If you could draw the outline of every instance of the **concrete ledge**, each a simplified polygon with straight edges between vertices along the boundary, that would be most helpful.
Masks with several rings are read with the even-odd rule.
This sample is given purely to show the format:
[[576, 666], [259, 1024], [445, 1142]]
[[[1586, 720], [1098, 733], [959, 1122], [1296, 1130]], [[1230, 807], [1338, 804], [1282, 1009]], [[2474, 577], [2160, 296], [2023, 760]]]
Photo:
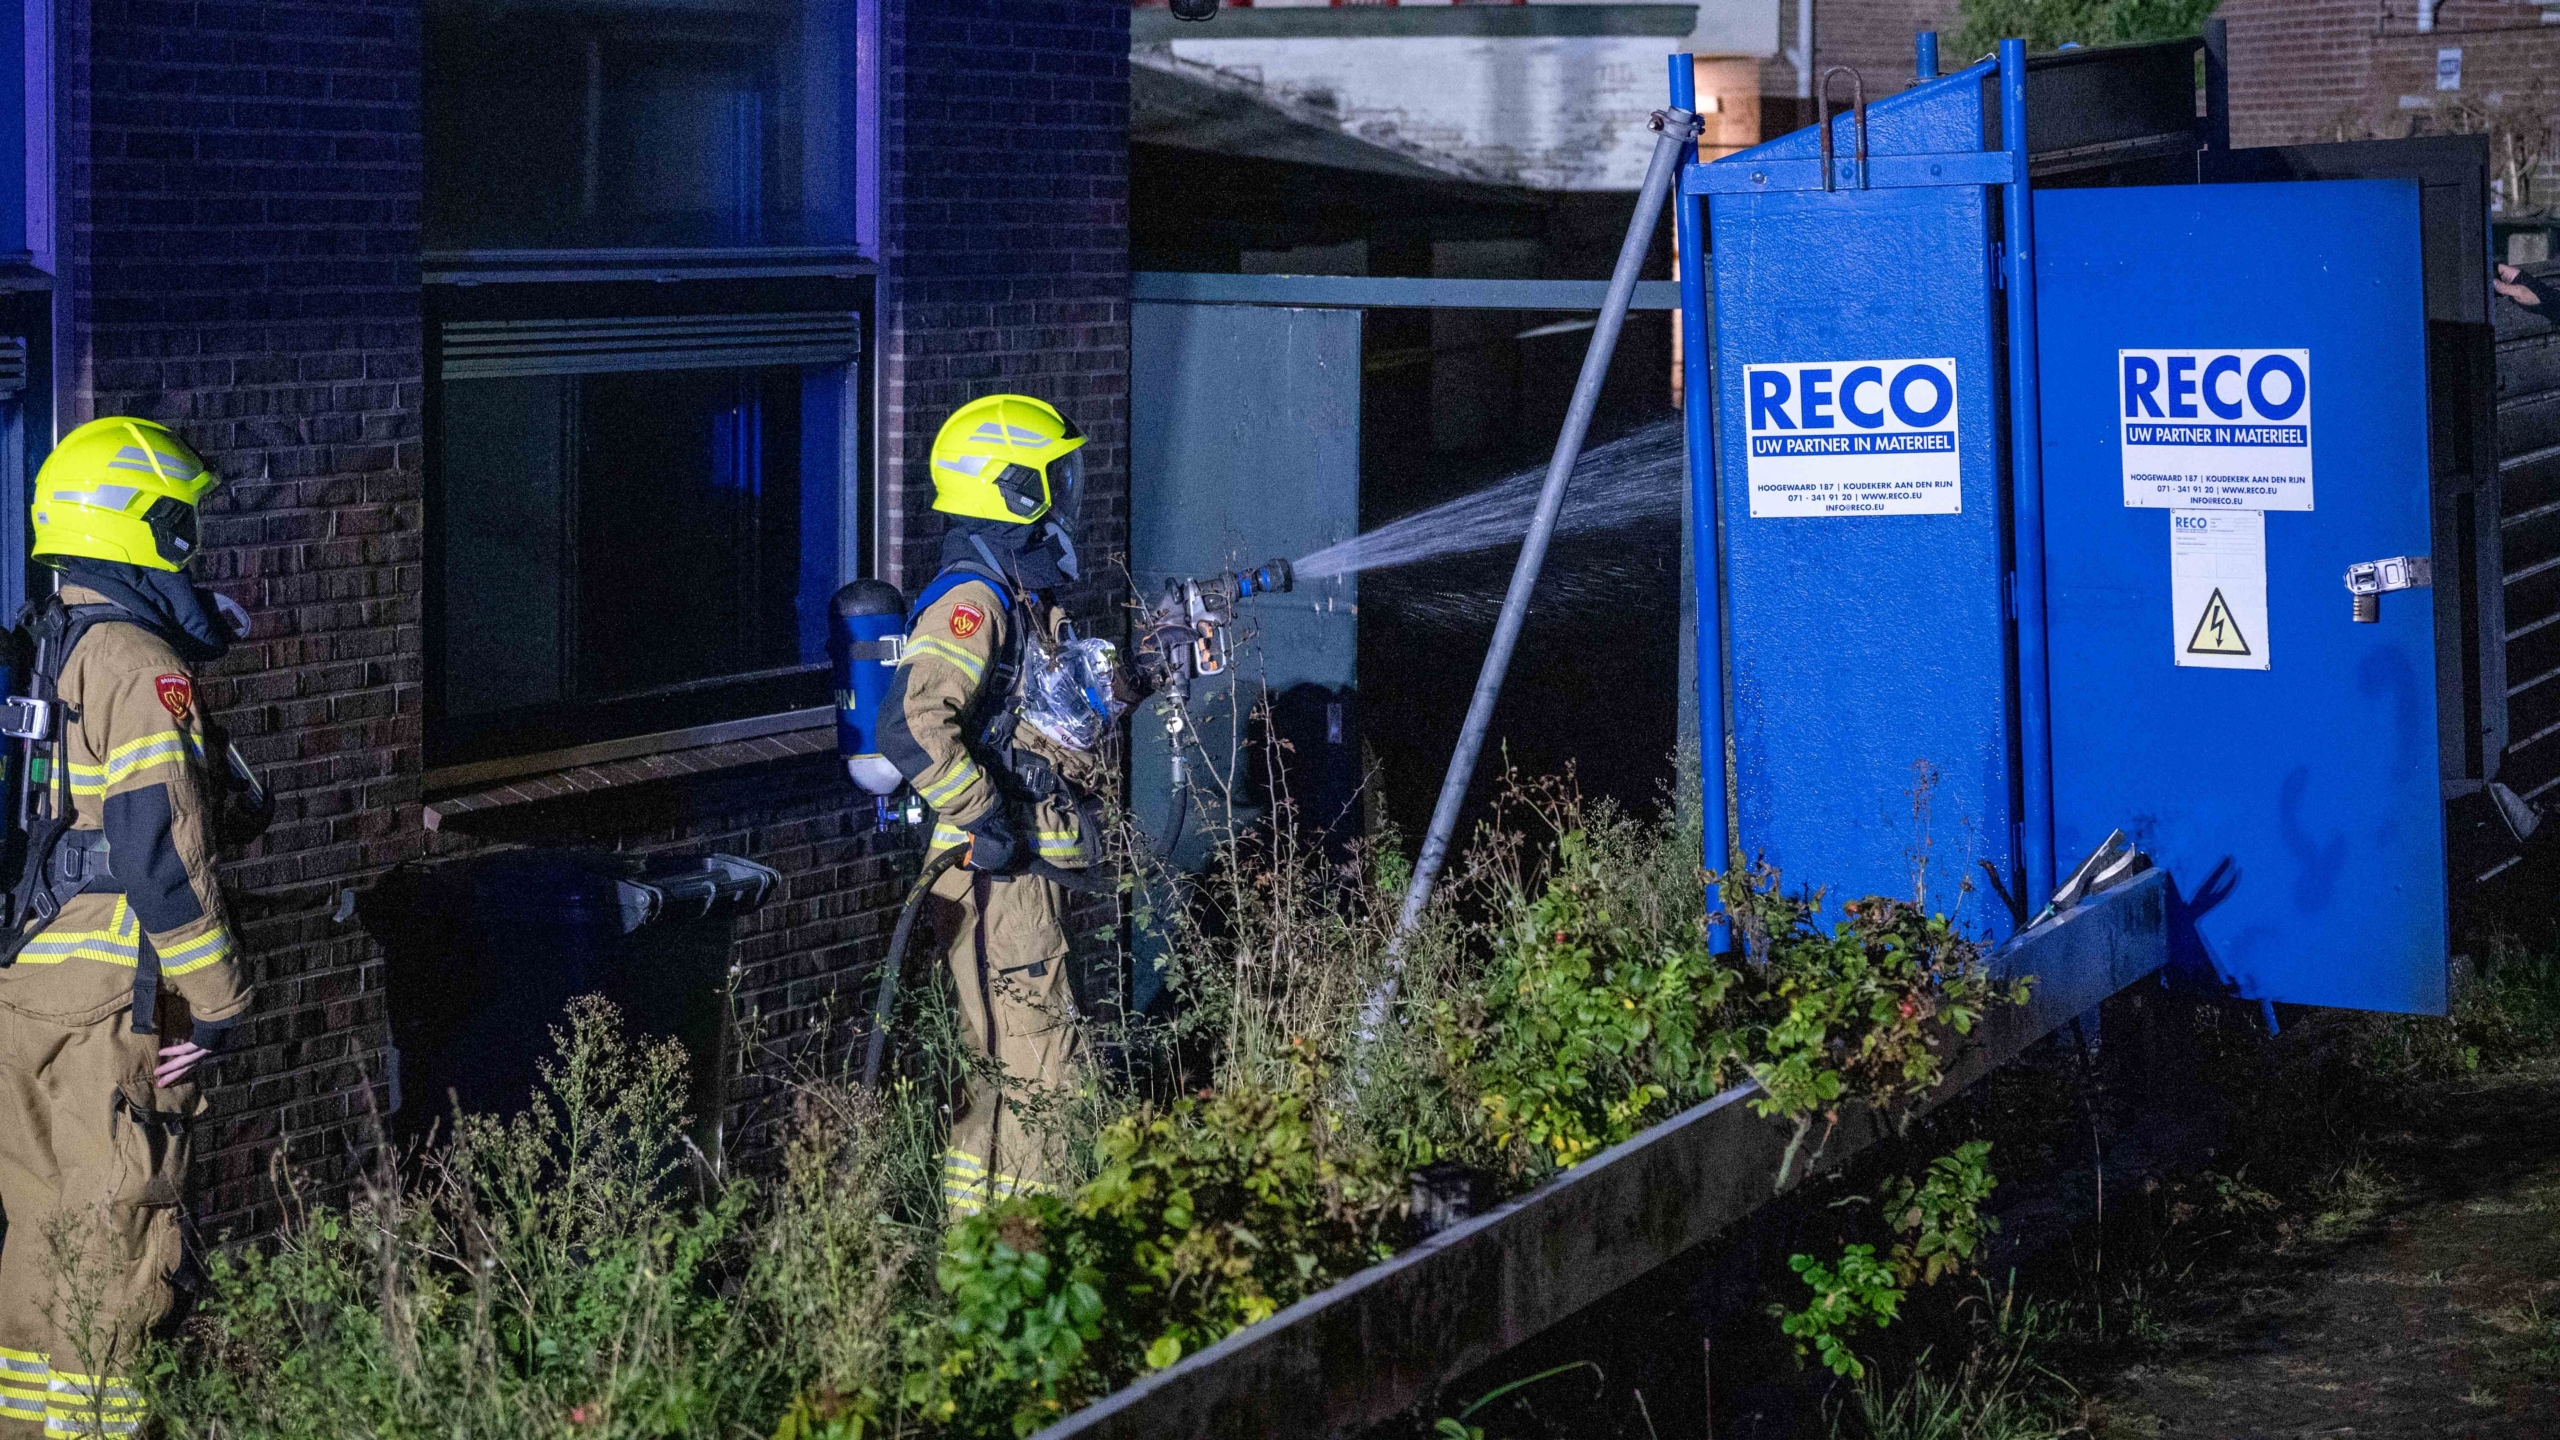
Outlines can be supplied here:
[[[1157, 272], [1134, 272], [1130, 297], [1136, 302], [1251, 305], [1290, 308], [1402, 308], [1593, 312], [1602, 308], [1609, 283], [1603, 280], [1523, 280]], [[1675, 281], [1638, 281], [1631, 299], [1631, 310], [1676, 310], [1680, 305]]]
[[[1791, 1127], [1753, 1114], [1744, 1085], [1674, 1117], [1518, 1199], [1340, 1283], [1040, 1432], [1040, 1440], [1154, 1440], [1158, 1437], [1335, 1437], [1392, 1418], [1429, 1394], [1699, 1244], [1777, 1196], [1773, 1182]], [[2165, 964], [2168, 878], [2156, 870], [2023, 937], [1994, 956], [1999, 974], [2039, 977], [2029, 1006], [2003, 1010], [1950, 1059], [1948, 1079], [1930, 1106], [1961, 1091], [2044, 1036]], [[1883, 1118], [1862, 1109], [1844, 1117], [1823, 1155], [1822, 1170], [1834, 1169], [1889, 1131]]]
[[475, 815], [600, 791], [682, 778], [830, 752], [835, 746], [832, 708], [816, 707], [767, 717], [644, 736], [517, 760], [428, 772], [427, 789], [438, 793], [423, 806], [424, 827], [433, 832]]
[[1161, 44], [1177, 40], [1348, 39], [1436, 37], [1525, 38], [1632, 36], [1676, 39], [1688, 37], [1696, 27], [1698, 6], [1670, 2], [1523, 6], [1328, 6], [1223, 9], [1209, 22], [1182, 22], [1164, 8], [1135, 9], [1131, 16], [1132, 45]]

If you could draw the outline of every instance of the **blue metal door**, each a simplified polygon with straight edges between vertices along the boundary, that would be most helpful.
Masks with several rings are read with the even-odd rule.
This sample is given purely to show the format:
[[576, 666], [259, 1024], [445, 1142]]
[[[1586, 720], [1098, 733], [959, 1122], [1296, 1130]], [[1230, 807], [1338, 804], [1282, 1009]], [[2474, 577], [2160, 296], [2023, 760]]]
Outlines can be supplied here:
[[2057, 863], [2065, 867], [2121, 827], [2171, 873], [2193, 927], [2191, 952], [2243, 998], [2439, 1014], [2446, 1006], [2447, 900], [2432, 594], [2422, 587], [2381, 595], [2377, 623], [2358, 623], [2344, 577], [2351, 564], [2430, 554], [2425, 322], [2417, 186], [2403, 180], [2052, 191], [2035, 195]]
[[[2005, 935], [2011, 917], [1976, 881], [1984, 866], [2015, 886], [2012, 695], [2004, 582], [1999, 349], [1991, 192], [1981, 183], [1819, 188], [1750, 193], [1758, 180], [1820, 162], [1819, 133], [1808, 129], [1689, 173], [1690, 193], [1726, 185], [1711, 204], [1716, 399], [1739, 853], [1778, 866], [1788, 886], [1824, 889], [1832, 905], [1877, 893], [1920, 900], [1974, 934]], [[1839, 155], [1866, 148], [1913, 173], [1982, 158], [1984, 66], [1886, 99], [1867, 108], [1864, 140], [1847, 113], [1832, 123]]]

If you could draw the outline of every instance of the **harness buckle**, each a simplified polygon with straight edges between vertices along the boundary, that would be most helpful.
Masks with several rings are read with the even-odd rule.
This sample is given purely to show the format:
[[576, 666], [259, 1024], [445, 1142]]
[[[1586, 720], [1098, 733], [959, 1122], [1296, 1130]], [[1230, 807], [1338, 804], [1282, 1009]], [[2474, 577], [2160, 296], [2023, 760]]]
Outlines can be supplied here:
[[28, 697], [13, 696], [0, 699], [0, 736], [36, 743], [50, 742], [58, 732], [61, 703]]

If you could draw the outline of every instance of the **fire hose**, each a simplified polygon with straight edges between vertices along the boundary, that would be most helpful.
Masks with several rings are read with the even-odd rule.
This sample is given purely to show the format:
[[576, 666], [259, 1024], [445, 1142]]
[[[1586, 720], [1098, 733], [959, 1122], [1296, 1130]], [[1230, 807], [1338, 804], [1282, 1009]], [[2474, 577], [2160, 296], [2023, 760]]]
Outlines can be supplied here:
[[[884, 958], [872, 1008], [871, 1023], [862, 1074], [864, 1088], [876, 1088], [907, 950], [924, 903], [935, 883], [967, 857], [967, 847], [953, 846], [929, 857], [904, 900]], [[1048, 881], [1074, 893], [1096, 896], [1117, 896], [1122, 878], [1115, 872], [1092, 870], [1067, 870], [1034, 858], [1017, 870], [1004, 872], [1007, 878], [1034, 878]]]

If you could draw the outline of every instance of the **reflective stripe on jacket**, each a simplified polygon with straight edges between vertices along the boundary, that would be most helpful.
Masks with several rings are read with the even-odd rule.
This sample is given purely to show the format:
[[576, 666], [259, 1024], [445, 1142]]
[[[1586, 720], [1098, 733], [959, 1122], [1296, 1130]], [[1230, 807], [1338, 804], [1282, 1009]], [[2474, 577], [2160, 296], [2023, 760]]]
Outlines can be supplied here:
[[[102, 837], [120, 893], [82, 893], [71, 898], [0, 976], [0, 1005], [76, 1024], [98, 1020], [133, 1003], [135, 972], [146, 937], [158, 961], [162, 981], [183, 996], [196, 1019], [216, 1023], [239, 1015], [251, 1000], [215, 874], [213, 786], [192, 673], [165, 640], [139, 625], [111, 621], [91, 626], [65, 661], [57, 690], [64, 704], [63, 758], [72, 780], [74, 842], [93, 845]], [[98, 604], [105, 598], [74, 584], [61, 592], [66, 604]]]
[[[985, 773], [985, 759], [972, 745], [1012, 696], [988, 692], [1001, 678], [1017, 626], [1025, 622], [993, 584], [973, 576], [945, 588], [939, 580], [925, 592], [933, 598], [915, 618], [882, 708], [881, 748], [937, 816], [929, 853], [968, 843], [967, 829], [1002, 800], [997, 779]], [[1093, 861], [1072, 795], [1046, 796], [1011, 818], [1028, 853], [1061, 868], [1084, 868]], [[1075, 783], [1073, 758], [1056, 754], [1027, 730], [1017, 731], [1014, 743], [1050, 760], [1068, 784]], [[1036, 615], [1046, 611], [1034, 600], [1026, 606]]]

